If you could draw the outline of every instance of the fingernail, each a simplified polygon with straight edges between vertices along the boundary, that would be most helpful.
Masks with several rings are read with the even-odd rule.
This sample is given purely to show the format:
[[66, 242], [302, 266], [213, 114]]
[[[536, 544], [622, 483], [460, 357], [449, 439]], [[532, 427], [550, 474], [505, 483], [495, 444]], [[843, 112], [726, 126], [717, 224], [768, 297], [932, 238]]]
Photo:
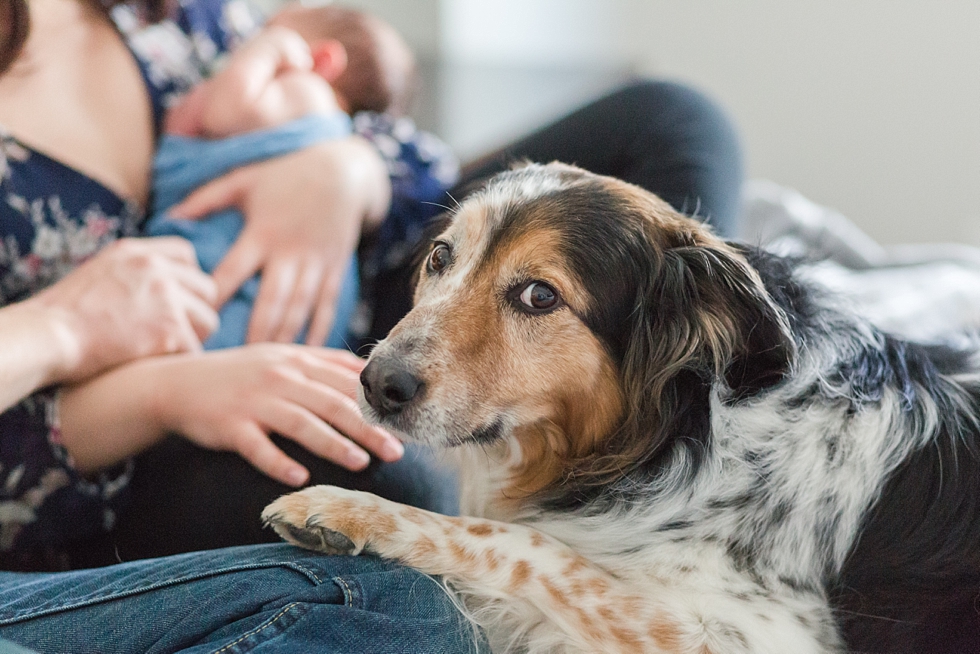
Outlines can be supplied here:
[[360, 469], [367, 466], [370, 460], [370, 458], [368, 454], [361, 450], [349, 450], [346, 456], [347, 466], [353, 469]]
[[286, 473], [287, 482], [294, 486], [301, 486], [308, 480], [308, 473], [303, 467], [296, 467], [291, 469]]

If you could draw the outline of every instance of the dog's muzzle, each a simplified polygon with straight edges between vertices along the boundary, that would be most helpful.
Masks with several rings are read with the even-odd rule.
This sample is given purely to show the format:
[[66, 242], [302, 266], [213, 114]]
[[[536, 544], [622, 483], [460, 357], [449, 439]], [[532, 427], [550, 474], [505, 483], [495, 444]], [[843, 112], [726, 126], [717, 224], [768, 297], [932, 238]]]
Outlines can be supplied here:
[[424, 382], [403, 364], [392, 358], [375, 358], [362, 370], [360, 377], [365, 399], [381, 419], [400, 413], [423, 394]]

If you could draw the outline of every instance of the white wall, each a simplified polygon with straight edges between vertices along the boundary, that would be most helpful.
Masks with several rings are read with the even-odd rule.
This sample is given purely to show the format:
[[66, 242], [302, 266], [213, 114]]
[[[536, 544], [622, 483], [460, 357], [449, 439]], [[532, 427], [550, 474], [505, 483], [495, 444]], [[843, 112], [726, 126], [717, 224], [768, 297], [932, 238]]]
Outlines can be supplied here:
[[480, 64], [551, 66], [587, 66], [628, 60], [634, 58], [633, 43], [623, 38], [633, 14], [631, 2], [624, 0], [444, 0], [441, 13], [444, 30], [441, 36], [442, 54], [452, 61]]
[[[441, 44], [442, 22], [441, 18], [442, 0], [337, 0], [337, 4], [358, 8], [377, 14], [394, 25], [410, 44], [417, 55], [424, 57], [436, 57], [440, 52]], [[326, 4], [332, 0], [297, 0], [311, 4]], [[293, 0], [257, 0], [280, 5]]]
[[638, 14], [631, 37], [646, 71], [690, 80], [718, 97], [731, 111], [744, 134], [750, 174], [797, 187], [811, 198], [841, 210], [882, 242], [957, 240], [980, 245], [980, 2], [973, 0], [653, 0], [634, 4]]
[[[729, 109], [744, 136], [749, 174], [789, 185], [851, 217], [882, 243], [954, 240], [980, 245], [980, 0], [345, 0], [380, 13], [402, 30], [423, 56], [439, 56], [452, 69], [439, 90], [444, 135], [467, 156], [552, 115], [594, 89], [596, 76], [574, 76], [568, 71], [615, 65], [690, 82], [716, 97]], [[519, 101], [504, 98], [500, 80], [517, 67], [557, 70], [552, 79], [562, 92], [527, 80], [516, 85]]]

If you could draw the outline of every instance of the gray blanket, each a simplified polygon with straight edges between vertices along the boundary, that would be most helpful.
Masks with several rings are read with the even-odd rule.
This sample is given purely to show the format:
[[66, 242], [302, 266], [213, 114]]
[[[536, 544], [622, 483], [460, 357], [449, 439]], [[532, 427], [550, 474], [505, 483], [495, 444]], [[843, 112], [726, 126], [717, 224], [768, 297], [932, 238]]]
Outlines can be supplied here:
[[807, 267], [807, 273], [886, 331], [918, 341], [949, 341], [959, 333], [980, 331], [980, 249], [958, 244], [933, 244], [881, 246], [840, 213], [814, 203], [797, 192], [766, 181], [751, 181], [744, 188], [744, 223], [740, 240], [783, 255], [799, 256], [818, 262]]

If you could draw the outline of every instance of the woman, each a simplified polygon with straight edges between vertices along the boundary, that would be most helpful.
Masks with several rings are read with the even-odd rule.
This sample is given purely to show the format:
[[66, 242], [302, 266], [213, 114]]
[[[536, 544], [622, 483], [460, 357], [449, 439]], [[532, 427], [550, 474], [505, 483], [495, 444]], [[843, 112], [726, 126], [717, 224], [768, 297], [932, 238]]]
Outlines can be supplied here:
[[[200, 354], [200, 339], [214, 327], [214, 305], [243, 277], [262, 266], [269, 289], [258, 319], [264, 337], [290, 340], [308, 315], [321, 330], [329, 323], [330, 262], [348, 259], [330, 248], [351, 248], [363, 224], [383, 216], [389, 186], [383, 162], [366, 142], [354, 139], [262, 164], [220, 183], [243, 207], [253, 235], [241, 238], [237, 267], [214, 281], [200, 272], [186, 243], [169, 239], [135, 241], [119, 237], [132, 233], [146, 194], [154, 129], [150, 103], [139, 67], [102, 9], [72, 0], [30, 0], [4, 0], [0, 5], [0, 123], [3, 127], [4, 261], [0, 362], [0, 453], [5, 495], [0, 507], [0, 539], [5, 565], [37, 543], [52, 555], [47, 565], [63, 565], [66, 542], [109, 527], [130, 467], [118, 464], [175, 429], [201, 445], [236, 452], [265, 472], [291, 484], [303, 483], [308, 473], [269, 442], [266, 431], [275, 429], [319, 454], [356, 469], [366, 466], [366, 449], [386, 459], [398, 458], [401, 446], [388, 435], [364, 425], [350, 399], [360, 364], [350, 355], [281, 344], [261, 344], [213, 355]], [[246, 648], [255, 651], [383, 651], [392, 645], [410, 651], [468, 651], [472, 638], [461, 638], [459, 616], [438, 586], [417, 573], [370, 560], [307, 556], [286, 546], [270, 545], [60, 574], [0, 573], [0, 630], [5, 638], [46, 651], [208, 651]], [[313, 225], [302, 213], [311, 204], [331, 209]], [[343, 438], [319, 418], [346, 431]]]
[[[13, 509], [0, 517], [0, 545], [5, 567], [60, 567], [112, 561], [113, 545], [100, 549], [90, 540], [115, 523], [132, 473], [131, 457], [145, 451], [167, 456], [160, 469], [152, 459], [135, 469], [140, 484], [161, 469], [188, 483], [202, 476], [197, 461], [218, 462], [203, 476], [225, 482], [231, 494], [252, 498], [249, 526], [257, 536], [233, 534], [244, 513], [217, 503], [232, 524], [227, 530], [208, 514], [200, 519], [233, 544], [262, 538], [255, 516], [262, 503], [309, 480], [344, 483], [347, 472], [367, 469], [370, 453], [386, 463], [398, 460], [404, 449], [391, 435], [364, 423], [353, 401], [361, 362], [347, 353], [269, 343], [202, 355], [199, 342], [216, 326], [214, 309], [259, 268], [264, 276], [252, 321], [253, 340], [289, 342], [309, 322], [309, 342], [318, 342], [329, 329], [337, 287], [361, 232], [376, 227], [387, 212], [391, 190], [385, 161], [364, 137], [328, 143], [239, 170], [188, 198], [187, 213], [235, 203], [247, 217], [247, 227], [212, 279], [200, 272], [186, 243], [172, 239], [132, 240], [146, 203], [154, 138], [167, 99], [197, 81], [193, 76], [240, 36], [224, 27], [232, 17], [245, 32], [248, 14], [218, 2], [196, 2], [174, 10], [164, 35], [183, 30], [185, 50], [144, 43], [155, 35], [139, 15], [165, 11], [161, 1], [117, 9], [115, 25], [101, 5], [72, 0], [4, 1], [0, 108], [4, 204], [0, 206], [4, 247], [0, 255], [2, 303], [7, 306], [6, 318], [26, 340], [6, 343], [22, 353], [21, 371], [6, 369], [0, 428], [3, 497]], [[407, 479], [427, 476], [415, 460], [358, 478], [363, 486], [435, 508], [426, 498], [406, 497]], [[237, 457], [207, 455], [203, 449], [234, 452], [256, 469], [237, 485], [221, 474], [230, 466], [238, 475]], [[272, 431], [297, 444], [289, 457], [269, 439]], [[164, 488], [150, 486], [147, 495], [169, 495]], [[211, 543], [194, 541], [179, 549], [198, 549]], [[167, 433], [180, 433], [184, 440], [163, 442]], [[117, 28], [131, 30], [129, 49]], [[133, 58], [140, 48], [156, 57]]]

